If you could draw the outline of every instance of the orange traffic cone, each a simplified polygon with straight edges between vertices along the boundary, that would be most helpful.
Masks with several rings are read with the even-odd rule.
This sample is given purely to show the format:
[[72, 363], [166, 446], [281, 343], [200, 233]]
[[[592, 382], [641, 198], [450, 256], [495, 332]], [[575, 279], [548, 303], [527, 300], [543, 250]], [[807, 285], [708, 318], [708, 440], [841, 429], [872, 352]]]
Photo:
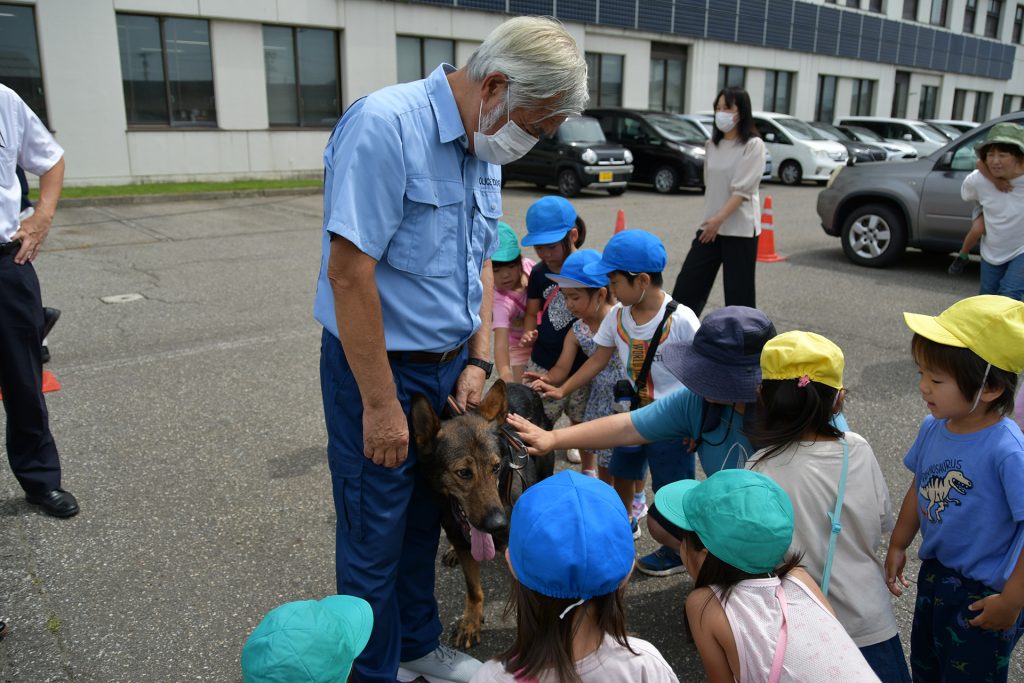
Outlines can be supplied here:
[[617, 234], [621, 232], [626, 229], [625, 217], [624, 210], [619, 209], [617, 215], [616, 223], [614, 231], [614, 234]]
[[772, 198], [769, 194], [765, 199], [764, 206], [762, 212], [762, 230], [758, 242], [757, 255], [756, 260], [759, 262], [773, 262], [784, 261], [785, 257], [779, 256], [775, 251], [773, 223], [773, 202]]
[[[42, 392], [46, 393], [58, 391], [61, 389], [61, 385], [54, 375], [49, 371], [43, 371], [42, 380]], [[0, 393], [0, 401], [3, 398], [2, 393]]]

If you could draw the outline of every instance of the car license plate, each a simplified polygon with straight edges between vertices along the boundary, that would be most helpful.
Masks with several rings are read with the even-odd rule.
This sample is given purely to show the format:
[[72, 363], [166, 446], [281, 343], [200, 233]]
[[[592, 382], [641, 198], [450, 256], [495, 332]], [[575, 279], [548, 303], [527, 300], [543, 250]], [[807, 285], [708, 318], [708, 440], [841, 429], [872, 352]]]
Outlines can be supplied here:
[[599, 173], [599, 182], [611, 182], [613, 179], [613, 172], [609, 171], [603, 171]]

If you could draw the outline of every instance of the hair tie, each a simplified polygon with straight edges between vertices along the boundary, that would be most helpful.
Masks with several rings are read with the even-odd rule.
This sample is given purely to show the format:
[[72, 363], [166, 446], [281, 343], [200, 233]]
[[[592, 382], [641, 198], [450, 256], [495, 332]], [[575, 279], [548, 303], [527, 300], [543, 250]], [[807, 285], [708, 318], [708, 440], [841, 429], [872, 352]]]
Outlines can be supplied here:
[[802, 388], [807, 386], [811, 381], [808, 375], [804, 374], [806, 375], [801, 376], [797, 381], [798, 387]]

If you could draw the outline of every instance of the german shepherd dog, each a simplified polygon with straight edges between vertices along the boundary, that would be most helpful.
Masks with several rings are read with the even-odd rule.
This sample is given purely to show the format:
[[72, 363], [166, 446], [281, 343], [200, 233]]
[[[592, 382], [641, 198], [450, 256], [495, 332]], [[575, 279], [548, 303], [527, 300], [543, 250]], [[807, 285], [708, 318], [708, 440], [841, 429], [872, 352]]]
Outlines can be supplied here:
[[508, 527], [512, 506], [526, 488], [551, 475], [554, 468], [554, 456], [531, 457], [514, 453], [511, 441], [503, 436], [501, 430], [509, 410], [548, 430], [552, 426], [545, 416], [541, 400], [533, 390], [521, 384], [506, 384], [500, 379], [493, 385], [475, 412], [459, 415], [442, 422], [425, 397], [416, 395], [412, 401], [412, 425], [420, 466], [438, 500], [441, 511], [441, 524], [452, 547], [442, 560], [450, 567], [460, 563], [465, 579], [467, 592], [464, 612], [451, 637], [452, 645], [467, 649], [480, 642], [484, 600], [479, 563], [504, 553], [508, 540]]

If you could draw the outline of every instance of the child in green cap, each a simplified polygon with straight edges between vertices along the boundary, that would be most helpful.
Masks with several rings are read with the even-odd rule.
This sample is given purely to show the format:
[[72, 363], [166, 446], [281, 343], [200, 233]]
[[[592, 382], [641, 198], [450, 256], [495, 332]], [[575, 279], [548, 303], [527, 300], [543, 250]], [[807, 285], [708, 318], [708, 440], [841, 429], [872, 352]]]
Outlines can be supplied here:
[[909, 584], [903, 576], [908, 548], [920, 529], [922, 538], [911, 644], [911, 667], [914, 681], [1007, 681], [1011, 652], [1024, 631], [1024, 495], [1024, 435], [1011, 418], [1019, 373], [1024, 369], [1024, 303], [1000, 296], [984, 295], [961, 300], [937, 316], [903, 313], [906, 323], [914, 333], [911, 347], [920, 378], [918, 388], [929, 412], [903, 462], [914, 475], [902, 504], [885, 561], [886, 581], [891, 592], [898, 597]]
[[500, 378], [506, 382], [520, 382], [531, 353], [531, 349], [520, 345], [524, 326], [524, 320], [527, 304], [527, 287], [534, 262], [522, 256], [516, 233], [507, 223], [498, 222], [499, 246], [491, 257], [494, 283], [494, 293], [492, 315], [492, 328], [494, 336], [494, 348], [495, 366]]
[[812, 577], [799, 566], [800, 556], [785, 557], [793, 537], [794, 509], [785, 491], [768, 477], [748, 470], [728, 469], [716, 472], [703, 481], [685, 480], [667, 484], [656, 493], [655, 502], [662, 515], [683, 531], [679, 552], [695, 584], [685, 603], [686, 619], [710, 681], [778, 681], [854, 682], [879, 680], [837, 618]]

